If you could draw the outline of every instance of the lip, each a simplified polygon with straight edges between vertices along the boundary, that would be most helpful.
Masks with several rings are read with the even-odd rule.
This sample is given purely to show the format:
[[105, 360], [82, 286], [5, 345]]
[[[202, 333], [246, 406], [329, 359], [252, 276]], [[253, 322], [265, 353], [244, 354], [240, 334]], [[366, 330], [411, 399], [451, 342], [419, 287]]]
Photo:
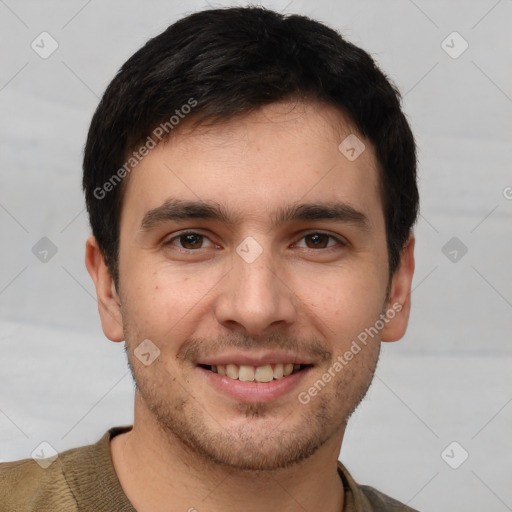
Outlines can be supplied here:
[[293, 389], [297, 387], [312, 367], [309, 366], [296, 373], [265, 383], [239, 381], [213, 372], [197, 365], [196, 369], [201, 372], [203, 376], [212, 387], [223, 394], [228, 396], [240, 402], [263, 403], [274, 401], [283, 396], [290, 393]]
[[315, 361], [308, 360], [296, 354], [283, 351], [268, 351], [257, 353], [245, 353], [237, 351], [235, 352], [226, 352], [220, 355], [202, 358], [195, 362], [196, 365], [203, 365], [212, 366], [232, 364], [239, 366], [245, 365], [250, 366], [262, 366], [270, 364], [289, 364], [287, 363], [306, 365], [311, 365]]

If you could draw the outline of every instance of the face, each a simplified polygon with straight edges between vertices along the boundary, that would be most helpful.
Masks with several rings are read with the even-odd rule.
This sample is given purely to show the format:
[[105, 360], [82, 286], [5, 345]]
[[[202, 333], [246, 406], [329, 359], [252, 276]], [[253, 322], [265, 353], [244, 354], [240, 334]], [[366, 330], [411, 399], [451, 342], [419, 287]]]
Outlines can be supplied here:
[[[334, 437], [341, 438], [347, 419], [367, 391], [376, 365], [381, 341], [399, 339], [406, 328], [412, 264], [412, 246], [390, 284], [384, 218], [379, 190], [377, 166], [372, 145], [355, 131], [340, 113], [322, 104], [274, 104], [224, 124], [191, 130], [184, 127], [168, 142], [155, 147], [131, 173], [124, 196], [120, 228], [119, 288], [116, 292], [106, 276], [102, 286], [88, 255], [88, 266], [96, 282], [104, 331], [114, 341], [126, 340], [129, 361], [139, 394], [153, 421], [170, 436], [208, 460], [240, 469], [265, 470], [285, 467], [312, 455]], [[365, 143], [365, 150], [355, 159], [346, 157], [337, 147], [351, 133]], [[107, 275], [102, 258], [96, 257], [97, 265]]]

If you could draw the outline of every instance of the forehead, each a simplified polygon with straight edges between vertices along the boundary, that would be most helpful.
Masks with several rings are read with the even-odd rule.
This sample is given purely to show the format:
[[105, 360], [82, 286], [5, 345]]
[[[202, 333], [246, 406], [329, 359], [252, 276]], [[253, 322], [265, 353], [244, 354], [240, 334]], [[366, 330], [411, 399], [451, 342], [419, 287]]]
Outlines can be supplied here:
[[185, 121], [167, 141], [161, 143], [149, 152], [130, 174], [124, 197], [122, 218], [140, 221], [147, 211], [162, 204], [170, 198], [199, 201], [211, 201], [229, 206], [229, 211], [236, 211], [240, 220], [246, 217], [256, 222], [265, 222], [265, 214], [274, 219], [274, 212], [282, 210], [283, 204], [288, 204], [342, 201], [366, 213], [370, 218], [382, 212], [378, 181], [378, 169], [372, 145], [357, 132], [348, 118], [334, 107], [314, 102], [309, 103], [284, 102], [266, 106], [255, 111], [217, 124], [194, 127]]

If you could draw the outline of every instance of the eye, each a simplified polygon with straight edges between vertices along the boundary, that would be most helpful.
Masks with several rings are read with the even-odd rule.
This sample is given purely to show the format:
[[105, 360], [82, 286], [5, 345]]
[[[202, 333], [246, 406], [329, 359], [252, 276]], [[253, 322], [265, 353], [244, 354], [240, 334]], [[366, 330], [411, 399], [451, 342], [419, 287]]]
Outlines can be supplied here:
[[181, 232], [163, 243], [166, 246], [172, 245], [185, 250], [195, 250], [204, 248], [203, 243], [206, 239], [211, 243], [206, 236], [196, 232], [189, 231], [187, 232]]
[[[191, 251], [207, 248], [204, 243], [209, 243], [210, 247], [214, 245], [207, 236], [197, 232], [191, 231], [188, 231], [177, 234], [163, 243], [164, 246], [172, 246], [182, 250]], [[342, 247], [348, 245], [342, 239], [326, 233], [318, 232], [313, 232], [307, 234], [301, 238], [299, 243], [295, 244], [296, 246], [308, 249], [332, 249], [338, 247]], [[305, 245], [300, 244], [303, 240]]]
[[[304, 240], [306, 244], [306, 248], [311, 249], [329, 249], [336, 246], [344, 246], [347, 244], [339, 238], [329, 234], [325, 233], [317, 232], [313, 232], [315, 233], [310, 233], [304, 236], [301, 240]], [[335, 243], [329, 244], [329, 239]]]

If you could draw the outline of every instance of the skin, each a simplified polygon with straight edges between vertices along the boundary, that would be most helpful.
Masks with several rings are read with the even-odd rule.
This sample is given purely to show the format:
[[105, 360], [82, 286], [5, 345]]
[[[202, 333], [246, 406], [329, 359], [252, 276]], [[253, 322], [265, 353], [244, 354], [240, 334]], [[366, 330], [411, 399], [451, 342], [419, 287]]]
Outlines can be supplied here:
[[[115, 437], [111, 444], [113, 463], [125, 493], [139, 512], [173, 510], [221, 511], [239, 507], [249, 511], [342, 510], [343, 488], [336, 467], [347, 420], [368, 389], [377, 363], [381, 341], [396, 341], [404, 335], [409, 317], [411, 284], [414, 268], [414, 235], [403, 250], [399, 267], [389, 283], [385, 228], [374, 149], [338, 110], [318, 103], [278, 103], [213, 126], [193, 130], [184, 123], [169, 141], [154, 148], [130, 175], [123, 202], [120, 230], [119, 287], [117, 291], [93, 235], [86, 243], [86, 264], [96, 288], [104, 335], [116, 343], [124, 340], [136, 386], [133, 431]], [[312, 364], [295, 388], [272, 401], [238, 401], [214, 388], [196, 364], [199, 358], [228, 352], [258, 354], [284, 349]], [[211, 219], [171, 220], [146, 231], [140, 228], [144, 215], [170, 198], [218, 202], [236, 216], [231, 224]], [[284, 205], [303, 203], [339, 202], [350, 206], [367, 217], [366, 229], [358, 223], [327, 219], [297, 220], [273, 226], [272, 214]], [[402, 307], [340, 372], [332, 372], [333, 362], [347, 351], [354, 339], [396, 303]], [[367, 146], [357, 160], [349, 161], [337, 147], [352, 132]], [[147, 338], [161, 350], [159, 356], [146, 367], [133, 352]], [[257, 241], [263, 253], [249, 264], [235, 250], [249, 236]], [[334, 378], [305, 405], [296, 398], [330, 370]], [[186, 229], [205, 237], [174, 238]]]

